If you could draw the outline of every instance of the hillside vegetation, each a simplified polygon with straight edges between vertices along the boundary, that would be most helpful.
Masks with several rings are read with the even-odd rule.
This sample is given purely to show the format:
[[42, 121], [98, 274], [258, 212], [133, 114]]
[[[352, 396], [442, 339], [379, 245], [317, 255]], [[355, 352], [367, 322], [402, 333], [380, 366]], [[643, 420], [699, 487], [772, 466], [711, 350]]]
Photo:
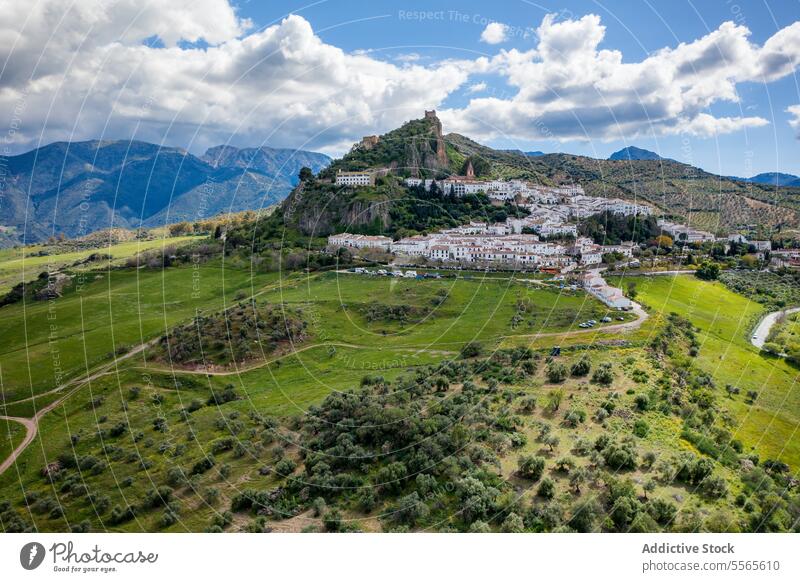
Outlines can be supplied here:
[[720, 233], [744, 225], [758, 224], [781, 226], [797, 224], [800, 207], [800, 188], [792, 187], [777, 188], [769, 185], [737, 181], [709, 173], [692, 166], [671, 160], [603, 160], [567, 154], [550, 154], [534, 157], [526, 156], [520, 152], [499, 151], [486, 147], [458, 134], [448, 134], [445, 138], [446, 142], [463, 155], [481, 157], [491, 161], [496, 177], [530, 179], [544, 184], [563, 183], [580, 183], [589, 195], [613, 197], [650, 202], [667, 214], [684, 218], [693, 226]]
[[287, 310], [281, 306], [249, 302], [237, 304], [221, 312], [208, 315], [197, 315], [192, 321], [175, 327], [161, 338], [151, 357], [175, 366], [190, 366], [227, 365], [233, 363], [244, 364], [282, 350], [294, 349], [306, 339], [306, 322], [302, 318], [302, 311], [298, 309]]

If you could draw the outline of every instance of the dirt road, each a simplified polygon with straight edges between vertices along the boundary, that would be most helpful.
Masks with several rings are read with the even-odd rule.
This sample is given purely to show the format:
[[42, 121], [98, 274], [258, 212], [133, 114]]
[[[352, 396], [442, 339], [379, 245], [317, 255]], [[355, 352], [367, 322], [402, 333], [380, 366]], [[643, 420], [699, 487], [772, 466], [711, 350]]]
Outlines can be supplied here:
[[110, 369], [114, 367], [122, 361], [142, 352], [157, 340], [153, 340], [140, 345], [109, 363], [103, 365], [98, 368], [87, 377], [76, 378], [54, 389], [36, 396], [16, 401], [12, 404], [30, 401], [36, 398], [63, 391], [71, 387], [64, 395], [37, 411], [33, 418], [14, 417], [0, 415], [0, 419], [22, 423], [26, 426], [26, 435], [23, 440], [5, 460], [0, 463], [0, 476], [13, 465], [19, 456], [35, 438], [38, 433], [39, 420], [45, 415], [59, 406], [68, 398], [88, 383], [97, 378], [108, 373]]

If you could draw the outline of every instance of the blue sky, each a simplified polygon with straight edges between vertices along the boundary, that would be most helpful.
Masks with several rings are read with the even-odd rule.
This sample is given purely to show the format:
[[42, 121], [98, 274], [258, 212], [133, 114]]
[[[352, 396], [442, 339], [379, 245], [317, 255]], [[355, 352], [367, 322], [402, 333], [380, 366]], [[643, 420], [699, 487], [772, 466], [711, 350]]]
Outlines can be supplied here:
[[494, 147], [574, 153], [602, 158], [627, 145], [636, 145], [719, 174], [745, 176], [773, 170], [799, 174], [800, 92], [797, 75], [800, 64], [800, 4], [797, 0], [765, 1], [732, 0], [655, 2], [622, 0], [609, 4], [588, 1], [538, 2], [331, 0], [313, 2], [220, 0], [46, 0], [34, 3], [12, 3], [0, 31], [0, 108], [8, 151], [17, 152], [58, 140], [134, 138], [181, 147], [198, 154], [215, 145], [295, 147], [340, 155], [363, 135], [385, 132], [436, 107], [446, 131], [456, 131]]
[[[535, 30], [547, 13], [557, 13], [561, 18], [580, 17], [590, 13], [599, 15], [607, 29], [602, 47], [620, 50], [626, 61], [640, 61], [659, 49], [693, 41], [709, 33], [727, 20], [745, 26], [751, 31], [750, 40], [758, 44], [800, 18], [800, 3], [789, 0], [779, 2], [701, 1], [648, 2], [627, 0], [608, 2], [579, 1], [567, 2], [540, 1], [536, 2], [422, 1], [395, 2], [358, 0], [345, 2], [243, 2], [239, 4], [240, 12], [261, 26], [277, 23], [291, 12], [307, 18], [323, 41], [349, 51], [367, 50], [377, 58], [390, 60], [407, 53], [417, 53], [422, 62], [451, 58], [473, 58], [477, 55], [492, 56], [498, 48], [528, 50], [536, 47]], [[800, 146], [796, 133], [789, 125], [790, 115], [785, 109], [800, 102], [800, 84], [797, 73], [771, 83], [745, 82], [736, 86], [741, 103], [717, 103], [708, 109], [715, 114], [736, 115], [741, 110], [769, 119], [769, 125], [713, 137], [679, 136], [638, 136], [625, 140], [574, 140], [561, 142], [552, 140], [497, 139], [487, 140], [489, 145], [527, 150], [562, 151], [602, 158], [627, 145], [636, 145], [723, 175], [751, 175], [763, 172], [778, 171], [800, 174]], [[501, 22], [513, 27], [507, 42], [492, 46], [480, 41], [481, 33], [489, 22]], [[487, 84], [489, 93], [514, 91], [498, 75], [481, 75], [479, 80]], [[464, 89], [445, 100], [445, 106], [463, 107], [471, 95]]]

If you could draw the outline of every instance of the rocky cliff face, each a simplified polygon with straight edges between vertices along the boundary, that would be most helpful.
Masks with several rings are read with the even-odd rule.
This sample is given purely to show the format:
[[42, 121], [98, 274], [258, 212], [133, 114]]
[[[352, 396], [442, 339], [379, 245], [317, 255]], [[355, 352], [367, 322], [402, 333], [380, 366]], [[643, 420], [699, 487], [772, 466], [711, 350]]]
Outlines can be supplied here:
[[339, 170], [359, 170], [369, 168], [391, 168], [404, 175], [416, 177], [432, 177], [450, 174], [458, 170], [448, 157], [445, 139], [442, 130], [442, 125], [434, 111], [427, 111], [423, 118], [410, 121], [399, 128], [379, 137], [369, 136], [355, 145], [351, 151], [341, 159], [334, 162], [324, 174], [331, 177]]
[[286, 226], [297, 228], [302, 234], [312, 236], [324, 236], [345, 230], [359, 232], [373, 228], [379, 230], [389, 225], [391, 220], [390, 214], [393, 196], [397, 194], [389, 187], [379, 187], [365, 197], [362, 192], [349, 188], [337, 187], [330, 184], [315, 183], [310, 185], [301, 183], [280, 206]]

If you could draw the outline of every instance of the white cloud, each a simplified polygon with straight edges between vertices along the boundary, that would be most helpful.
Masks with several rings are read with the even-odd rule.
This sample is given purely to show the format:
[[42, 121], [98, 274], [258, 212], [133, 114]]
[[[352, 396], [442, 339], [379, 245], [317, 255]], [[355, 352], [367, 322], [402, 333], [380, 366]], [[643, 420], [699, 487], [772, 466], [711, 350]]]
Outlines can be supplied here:
[[[631, 138], [641, 133], [660, 134], [687, 132], [705, 136], [765, 125], [761, 117], [714, 117], [707, 108], [720, 101], [738, 102], [738, 82], [770, 82], [792, 73], [800, 62], [800, 22], [783, 29], [759, 46], [749, 41], [749, 29], [728, 22], [698, 40], [663, 49], [638, 62], [625, 61], [620, 51], [600, 47], [606, 31], [597, 15], [562, 21], [547, 16], [537, 29], [538, 45], [530, 51], [502, 50], [491, 58], [432, 61], [411, 57], [381, 61], [370, 52], [349, 53], [322, 41], [303, 17], [293, 15], [261, 31], [242, 18], [227, 0], [116, 0], [47, 0], [29, 3], [0, 0], [0, 64], [0, 111], [20, 113], [21, 125], [14, 136], [16, 149], [60, 139], [135, 138], [199, 149], [231, 139], [235, 144], [293, 146], [340, 153], [362, 135], [386, 131], [430, 108], [437, 107], [448, 131], [458, 131], [482, 140], [502, 136], [526, 139]], [[506, 98], [476, 94], [489, 88], [485, 82], [473, 82], [466, 91], [473, 96], [463, 108], [441, 110], [446, 98], [469, 84], [471, 75], [491, 73], [500, 77]], [[795, 130], [800, 116], [796, 108], [790, 108]], [[161, 43], [144, 43], [157, 36]]]
[[790, 127], [796, 131], [798, 139], [800, 139], [800, 104], [796, 105], [788, 106], [787, 111], [792, 117], [789, 121]]
[[749, 41], [749, 29], [727, 22], [698, 40], [658, 51], [639, 62], [625, 62], [621, 51], [599, 48], [606, 31], [597, 15], [587, 15], [577, 20], [556, 21], [553, 15], [544, 18], [537, 32], [539, 42], [535, 49], [527, 51], [502, 51], [491, 60], [491, 69], [504, 76], [516, 92], [510, 99], [475, 98], [463, 109], [442, 111], [443, 120], [456, 130], [485, 140], [500, 136], [527, 139], [629, 139], [640, 134], [673, 134], [683, 132], [706, 136], [765, 125], [768, 121], [759, 117], [714, 117], [707, 109], [717, 102], [739, 102], [736, 84], [744, 81], [769, 82], [793, 72], [800, 60], [800, 21], [780, 31], [760, 46]]
[[481, 41], [492, 45], [501, 43], [507, 40], [507, 36], [508, 28], [505, 24], [497, 22], [490, 22], [482, 32], [480, 38]]
[[[441, 102], [468, 80], [469, 72], [488, 65], [487, 58], [471, 61], [442, 61], [426, 67], [414, 63], [392, 64], [364, 54], [351, 54], [322, 41], [303, 17], [293, 15], [263, 30], [242, 34], [250, 24], [238, 18], [225, 0], [201, 0], [205, 11], [193, 8], [184, 12], [185, 22], [173, 16], [179, 12], [170, 8], [161, 13], [153, 5], [172, 6], [171, 0], [152, 2], [139, 14], [123, 0], [112, 6], [99, 0], [69, 6], [69, 1], [51, 0], [21, 9], [21, 3], [13, 3], [15, 14], [2, 22], [26, 23], [17, 36], [8, 29], [0, 31], [0, 59], [7, 57], [11, 67], [0, 74], [0, 111], [11, 111], [20, 100], [24, 101], [23, 123], [16, 136], [21, 147], [61, 139], [117, 138], [130, 136], [151, 141], [162, 141], [198, 150], [233, 138], [236, 143], [260, 144], [263, 139], [275, 145], [329, 148], [334, 144], [351, 143], [358, 136], [392, 128]], [[190, 49], [177, 43], [182, 40], [197, 41], [203, 39], [212, 46]], [[158, 34], [166, 46], [148, 46], [141, 41]]]

